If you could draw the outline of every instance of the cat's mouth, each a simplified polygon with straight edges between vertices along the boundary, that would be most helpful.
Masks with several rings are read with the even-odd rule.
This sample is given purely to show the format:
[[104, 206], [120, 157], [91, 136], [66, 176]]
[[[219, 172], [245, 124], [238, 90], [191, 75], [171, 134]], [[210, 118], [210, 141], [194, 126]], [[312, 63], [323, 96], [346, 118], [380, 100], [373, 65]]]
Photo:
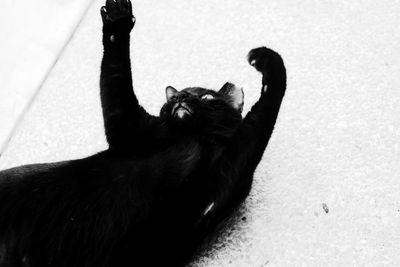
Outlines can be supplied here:
[[172, 116], [182, 119], [183, 118], [186, 116], [189, 116], [193, 114], [193, 112], [191, 108], [185, 103], [179, 103], [175, 104], [172, 110]]

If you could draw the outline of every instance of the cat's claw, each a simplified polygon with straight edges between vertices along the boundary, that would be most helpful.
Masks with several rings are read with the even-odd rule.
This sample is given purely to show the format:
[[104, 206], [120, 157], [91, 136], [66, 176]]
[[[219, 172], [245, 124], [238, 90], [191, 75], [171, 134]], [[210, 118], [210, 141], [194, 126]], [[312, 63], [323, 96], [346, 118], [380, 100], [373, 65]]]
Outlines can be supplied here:
[[121, 33], [125, 32], [129, 33], [132, 29], [137, 19], [132, 15], [132, 5], [130, 0], [107, 0], [105, 5], [100, 9], [103, 22], [105, 30], [106, 29], [117, 33]]

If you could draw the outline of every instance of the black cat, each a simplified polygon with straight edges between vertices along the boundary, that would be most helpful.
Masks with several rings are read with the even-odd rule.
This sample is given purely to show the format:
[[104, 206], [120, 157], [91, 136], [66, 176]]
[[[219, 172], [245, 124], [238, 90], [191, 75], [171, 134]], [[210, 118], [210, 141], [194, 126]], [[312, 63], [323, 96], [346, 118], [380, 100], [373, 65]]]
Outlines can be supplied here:
[[286, 86], [286, 73], [282, 59], [276, 52], [264, 47], [251, 50], [248, 56], [249, 63], [263, 74], [261, 97], [242, 121], [243, 91], [228, 82], [217, 92], [208, 89], [193, 87], [179, 91], [169, 86], [166, 90], [167, 101], [158, 117], [148, 114], [139, 104], [132, 87], [129, 52], [130, 32], [134, 25], [130, 0], [107, 0], [106, 6], [102, 7], [104, 56], [101, 67], [100, 86], [105, 128], [109, 149], [88, 158], [57, 163], [29, 165], [0, 171], [0, 266], [62, 267], [83, 266], [183, 266], [204, 238], [245, 199], [251, 188], [253, 173], [263, 154], [273, 130]]

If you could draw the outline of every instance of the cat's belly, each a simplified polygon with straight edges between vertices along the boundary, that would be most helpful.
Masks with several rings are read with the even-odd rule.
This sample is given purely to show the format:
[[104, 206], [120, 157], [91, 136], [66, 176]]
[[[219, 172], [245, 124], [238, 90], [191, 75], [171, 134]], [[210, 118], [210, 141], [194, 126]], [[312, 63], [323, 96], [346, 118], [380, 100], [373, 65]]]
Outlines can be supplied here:
[[[146, 252], [141, 249], [143, 245], [153, 248], [155, 242], [175, 249], [182, 245], [178, 243], [191, 235], [197, 221], [212, 209], [212, 204], [206, 202], [202, 186], [192, 185], [190, 179], [200, 180], [202, 171], [200, 167], [202, 156], [195, 146], [184, 149], [163, 151], [146, 158], [131, 156], [111, 156], [105, 153], [93, 156], [85, 159], [47, 164], [28, 165], [0, 171], [0, 225], [4, 226], [0, 231], [0, 243], [7, 242], [9, 238], [17, 240], [29, 234], [32, 242], [36, 243], [37, 236], [42, 239], [35, 249], [44, 250], [43, 259], [55, 252], [48, 251], [48, 244], [57, 244], [66, 253], [66, 258], [79, 253], [79, 233], [86, 232], [87, 248], [96, 248], [96, 244], [120, 244]], [[12, 229], [12, 237], [1, 230]], [[29, 254], [30, 247], [22, 246], [21, 251], [25, 251]], [[133, 235], [129, 242], [126, 238], [127, 233]], [[111, 246], [104, 251], [113, 251]], [[44, 237], [39, 233], [49, 233]], [[159, 246], [161, 252], [165, 247]]]

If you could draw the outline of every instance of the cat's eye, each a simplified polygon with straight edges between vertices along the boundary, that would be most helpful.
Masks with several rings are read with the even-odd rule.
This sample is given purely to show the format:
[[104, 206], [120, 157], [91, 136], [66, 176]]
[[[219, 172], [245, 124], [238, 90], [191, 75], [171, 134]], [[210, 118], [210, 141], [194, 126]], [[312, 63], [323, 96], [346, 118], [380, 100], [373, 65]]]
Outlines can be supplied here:
[[209, 100], [214, 98], [214, 96], [210, 94], [205, 94], [201, 96], [201, 99]]

